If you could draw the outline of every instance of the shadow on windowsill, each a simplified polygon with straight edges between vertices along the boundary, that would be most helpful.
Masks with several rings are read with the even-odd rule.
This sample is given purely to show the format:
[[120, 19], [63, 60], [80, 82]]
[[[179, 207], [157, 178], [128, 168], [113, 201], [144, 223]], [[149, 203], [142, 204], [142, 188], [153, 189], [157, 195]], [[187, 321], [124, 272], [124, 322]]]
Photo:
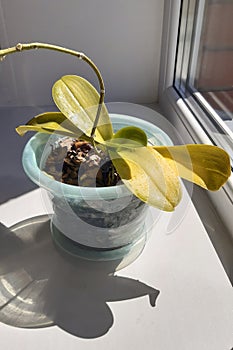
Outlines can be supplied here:
[[35, 189], [37, 186], [25, 176], [25, 174], [24, 173], [21, 177], [18, 171], [18, 174], [10, 176], [11, 175], [0, 176], [0, 205], [4, 203], [13, 198], [15, 198]]
[[50, 234], [49, 221], [42, 221], [41, 217], [31, 219], [31, 224], [23, 225], [17, 230], [13, 228], [11, 230], [0, 224], [0, 258], [1, 262], [0, 269], [0, 321], [11, 326], [27, 328], [36, 328], [55, 325], [73, 335], [83, 338], [97, 338], [107, 333], [114, 323], [113, 313], [107, 303], [135, 298], [148, 295], [151, 306], [155, 306], [156, 300], [159, 294], [158, 290], [134, 279], [118, 276], [114, 274], [120, 261], [104, 262], [92, 262], [73, 257], [55, 248]]

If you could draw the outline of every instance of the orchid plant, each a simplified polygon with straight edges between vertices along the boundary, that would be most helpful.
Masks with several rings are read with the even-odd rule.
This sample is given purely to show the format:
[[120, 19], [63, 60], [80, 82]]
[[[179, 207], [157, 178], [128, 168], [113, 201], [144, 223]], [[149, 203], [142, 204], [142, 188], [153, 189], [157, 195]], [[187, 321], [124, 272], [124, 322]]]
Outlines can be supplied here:
[[0, 50], [0, 59], [11, 53], [40, 48], [54, 50], [73, 55], [87, 62], [95, 72], [99, 81], [100, 93], [86, 80], [80, 76], [70, 75], [64, 76], [55, 83], [52, 89], [52, 94], [54, 101], [60, 112], [48, 112], [35, 116], [24, 125], [15, 128], [19, 135], [23, 135], [29, 131], [48, 133], [54, 133], [88, 141], [95, 147], [106, 150], [123, 182], [130, 191], [142, 201], [162, 210], [173, 211], [181, 199], [181, 187], [179, 177], [183, 178], [211, 191], [216, 191], [226, 182], [231, 173], [229, 156], [223, 149], [210, 145], [196, 144], [173, 146], [153, 146], [148, 144], [147, 135], [141, 128], [131, 126], [123, 128], [114, 133], [110, 118], [104, 102], [104, 96], [105, 92], [103, 79], [97, 67], [85, 54], [54, 45], [39, 43], [19, 44], [8, 49]]

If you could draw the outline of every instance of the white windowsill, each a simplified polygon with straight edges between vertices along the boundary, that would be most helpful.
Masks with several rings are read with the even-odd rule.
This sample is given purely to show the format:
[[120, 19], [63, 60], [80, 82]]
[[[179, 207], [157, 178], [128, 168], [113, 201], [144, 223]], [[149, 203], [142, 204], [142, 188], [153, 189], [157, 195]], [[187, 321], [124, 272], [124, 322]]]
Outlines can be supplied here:
[[[147, 349], [151, 350], [157, 348], [161, 350], [176, 349], [199, 349], [204, 343], [207, 348], [214, 350], [229, 348], [233, 341], [231, 325], [233, 320], [232, 315], [232, 288], [220, 261], [210, 241], [207, 232], [185, 190], [181, 206], [169, 221], [170, 212], [162, 214], [154, 226], [144, 251], [132, 264], [117, 272], [115, 278], [123, 281], [123, 285], [117, 286], [113, 293], [115, 301], [109, 300], [107, 304], [114, 316], [111, 328], [102, 336], [91, 341], [77, 336], [70, 336], [69, 329], [75, 329], [72, 322], [76, 322], [74, 317], [78, 317], [79, 310], [73, 310], [70, 320], [67, 324], [71, 327], [64, 330], [63, 326], [55, 323], [55, 327], [39, 328], [33, 330], [27, 329], [22, 329], [1, 323], [0, 327], [2, 348], [13, 350], [17, 342], [21, 341], [24, 349], [51, 349], [63, 350], [65, 346], [70, 349], [83, 348], [91, 350], [98, 349], [113, 349], [142, 349], [147, 338]], [[11, 200], [0, 206], [0, 213], [3, 224], [9, 226], [27, 218], [31, 218], [46, 212], [40, 188], [22, 196]], [[155, 309], [150, 305], [148, 295], [130, 298], [133, 292], [131, 283], [140, 284], [158, 289], [158, 295]], [[48, 248], [38, 245], [37, 250], [41, 248], [41, 259], [33, 258], [31, 269], [36, 265], [39, 272], [44, 249], [46, 254]], [[35, 304], [34, 295], [28, 294], [27, 300], [31, 299]], [[66, 285], [66, 292], [70, 290], [73, 297], [72, 286]], [[97, 285], [88, 280], [94, 292]], [[9, 266], [14, 266], [11, 255], [9, 255]], [[127, 295], [122, 299], [122, 287]], [[36, 280], [40, 277], [35, 274], [31, 276]], [[98, 294], [98, 298], [105, 298], [103, 294]], [[83, 275], [86, 270], [84, 262], [83, 269]], [[14, 308], [10, 316], [14, 318]], [[82, 271], [82, 264], [77, 271]], [[54, 297], [58, 294], [55, 288]], [[19, 300], [23, 301], [19, 292]], [[4, 280], [8, 278], [7, 271]], [[113, 288], [108, 283], [108, 289]], [[86, 293], [92, 293], [89, 288]], [[99, 315], [93, 314], [94, 319]]]
[[[233, 320], [231, 311], [232, 307], [232, 288], [229, 279], [231, 273], [227, 269], [227, 261], [222, 264], [209, 238], [208, 233], [186, 191], [185, 190], [182, 202], [169, 221], [169, 213], [162, 214], [154, 226], [148, 242], [141, 256], [129, 266], [119, 271], [114, 275], [121, 281], [124, 277], [123, 284], [116, 288], [108, 284], [108, 288], [114, 289], [115, 301], [106, 301], [113, 315], [113, 323], [108, 331], [100, 337], [88, 341], [77, 336], [70, 336], [69, 331], [64, 331], [59, 324], [54, 327], [40, 328], [31, 330], [13, 327], [4, 323], [0, 324], [1, 339], [0, 343], [2, 348], [11, 350], [15, 349], [15, 344], [23, 340], [23, 349], [39, 349], [44, 348], [62, 350], [65, 346], [70, 349], [83, 348], [91, 350], [98, 349], [143, 349], [147, 338], [147, 350], [157, 348], [161, 350], [176, 349], [200, 349], [200, 344], [204, 344], [212, 350], [229, 347], [233, 342], [231, 326]], [[22, 184], [27, 182], [26, 175], [19, 169], [21, 148], [26, 140], [21, 139], [14, 133], [13, 128], [18, 122], [19, 113], [15, 110], [9, 119], [9, 113], [2, 114], [2, 119], [11, 120], [12, 125], [12, 132], [7, 131], [10, 126], [5, 122], [6, 128], [4, 135], [12, 146], [17, 144], [17, 152], [12, 153], [8, 164], [11, 169], [11, 198], [0, 206], [1, 234], [7, 231], [6, 227], [10, 226], [23, 220], [47, 213], [48, 209], [44, 204], [40, 188], [20, 195]], [[142, 284], [157, 289], [159, 293], [156, 303], [156, 307], [152, 308], [148, 300], [148, 295], [131, 298], [132, 290], [131, 283]], [[39, 246], [35, 249], [42, 249], [41, 254], [37, 254], [37, 260], [33, 256], [32, 266], [40, 271], [40, 264], [43, 260], [44, 248]], [[73, 312], [69, 319], [71, 330], [77, 320], [79, 310]], [[161, 120], [166, 132], [173, 138], [175, 134], [169, 124]], [[86, 274], [86, 266], [79, 265], [79, 279]], [[8, 262], [10, 267], [19, 265], [11, 263], [14, 256], [9, 253]], [[7, 280], [9, 271], [2, 270], [2, 277]], [[23, 298], [13, 297], [12, 301], [23, 303]], [[126, 297], [121, 300], [122, 286], [124, 286]], [[222, 233], [220, 229], [211, 228], [216, 235]], [[66, 290], [72, 295], [72, 286], [66, 286]], [[98, 286], [89, 281], [94, 292]], [[2, 170], [2, 174], [8, 176], [7, 168]], [[146, 118], [153, 122], [153, 113]], [[21, 183], [17, 180], [21, 172]], [[24, 190], [30, 189], [26, 183]], [[5, 266], [2, 258], [1, 267]], [[58, 293], [55, 288], [54, 297]], [[33, 274], [34, 279], [40, 278]], [[215, 215], [210, 211], [210, 217]], [[151, 105], [147, 107], [159, 108]], [[72, 309], [70, 304], [68, 312]], [[33, 295], [27, 297], [33, 299]]]

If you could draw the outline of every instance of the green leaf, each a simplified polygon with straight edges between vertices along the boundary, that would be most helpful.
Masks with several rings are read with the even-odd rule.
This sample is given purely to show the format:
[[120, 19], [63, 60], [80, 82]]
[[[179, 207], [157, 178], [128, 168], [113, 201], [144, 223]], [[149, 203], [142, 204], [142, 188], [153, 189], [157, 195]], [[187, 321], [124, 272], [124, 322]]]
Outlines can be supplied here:
[[142, 147], [147, 145], [147, 136], [143, 130], [137, 127], [131, 126], [127, 127], [124, 127], [117, 131], [110, 140], [102, 141], [101, 144], [102, 144], [108, 148], [108, 150], [117, 151], [117, 152], [123, 149], [133, 149], [138, 147]]
[[122, 128], [115, 133], [112, 139], [112, 140], [117, 141], [117, 143], [124, 145], [125, 144], [130, 144], [130, 140], [132, 144], [132, 147], [145, 146], [147, 146], [147, 136], [145, 132], [141, 129], [137, 127], [133, 126], [128, 126]]
[[60, 112], [48, 112], [36, 116], [26, 123], [28, 124], [17, 127], [16, 130], [19, 134], [19, 135], [23, 136], [26, 132], [31, 131], [41, 132], [46, 133], [55, 133], [72, 137], [77, 137], [75, 138], [81, 137], [89, 140], [90, 139], [70, 121]]
[[[63, 77], [54, 84], [52, 91], [54, 101], [61, 112], [81, 130], [87, 135], [90, 136], [97, 112], [99, 101], [99, 95], [95, 88], [86, 80], [82, 77], [71, 75], [63, 76]], [[112, 126], [107, 110], [103, 103], [99, 120], [96, 132], [95, 139], [96, 141], [100, 142], [104, 140], [111, 139], [113, 135]]]
[[[164, 158], [156, 151], [151, 147], [139, 147], [134, 149], [123, 149], [117, 152], [111, 151], [109, 152], [114, 165], [121, 177], [124, 183], [134, 195], [150, 205], [165, 211], [173, 211], [176, 206], [179, 202], [181, 197], [181, 188], [179, 180], [175, 172]], [[128, 168], [127, 173], [124, 168], [124, 163], [126, 163]]]
[[161, 154], [179, 176], [200, 186], [206, 189], [214, 191], [218, 190], [227, 180], [231, 174], [230, 159], [228, 154], [222, 149], [218, 147], [209, 145], [200, 145], [190, 144], [192, 145], [170, 146], [169, 147], [163, 146], [155, 146], [154, 149]]

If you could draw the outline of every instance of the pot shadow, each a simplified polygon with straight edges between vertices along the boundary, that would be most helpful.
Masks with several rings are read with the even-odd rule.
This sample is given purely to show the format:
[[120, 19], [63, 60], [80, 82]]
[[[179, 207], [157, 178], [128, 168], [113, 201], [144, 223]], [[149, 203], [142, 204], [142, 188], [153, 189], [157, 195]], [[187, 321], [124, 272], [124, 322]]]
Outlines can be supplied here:
[[49, 220], [42, 216], [28, 220], [9, 229], [0, 223], [0, 321], [11, 326], [29, 328], [42, 327], [56, 325], [70, 334], [83, 338], [96, 338], [105, 334], [113, 326], [114, 318], [108, 302], [121, 301], [148, 295], [151, 306], [155, 306], [156, 300], [159, 294], [158, 290], [134, 279], [114, 275], [121, 261], [101, 262], [93, 262], [74, 257], [56, 248], [51, 238]]

